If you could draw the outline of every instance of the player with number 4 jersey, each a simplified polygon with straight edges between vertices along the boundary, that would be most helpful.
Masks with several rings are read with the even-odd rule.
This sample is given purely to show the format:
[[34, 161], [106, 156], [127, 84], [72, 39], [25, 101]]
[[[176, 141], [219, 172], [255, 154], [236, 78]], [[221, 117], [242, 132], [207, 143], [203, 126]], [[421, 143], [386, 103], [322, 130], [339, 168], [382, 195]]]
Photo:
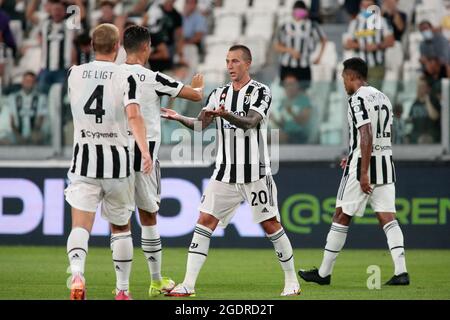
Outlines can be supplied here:
[[96, 61], [71, 68], [68, 79], [68, 92], [74, 125], [74, 138], [73, 159], [68, 175], [70, 183], [65, 192], [66, 201], [72, 206], [72, 229], [67, 242], [67, 250], [72, 274], [71, 289], [71, 300], [81, 300], [87, 298], [84, 277], [85, 262], [88, 251], [88, 239], [94, 223], [97, 206], [101, 203], [101, 214], [111, 224], [111, 247], [116, 275], [116, 300], [130, 300], [129, 287], [129, 280], [133, 255], [133, 247], [129, 223], [130, 216], [134, 211], [134, 177], [131, 173], [131, 163], [128, 145], [128, 128], [132, 131], [143, 158], [143, 172], [147, 174], [151, 171], [152, 162], [147, 143], [145, 123], [140, 111], [139, 93], [134, 75], [114, 64], [119, 47], [119, 31], [113, 24], [101, 24], [94, 30], [92, 43], [96, 56]]

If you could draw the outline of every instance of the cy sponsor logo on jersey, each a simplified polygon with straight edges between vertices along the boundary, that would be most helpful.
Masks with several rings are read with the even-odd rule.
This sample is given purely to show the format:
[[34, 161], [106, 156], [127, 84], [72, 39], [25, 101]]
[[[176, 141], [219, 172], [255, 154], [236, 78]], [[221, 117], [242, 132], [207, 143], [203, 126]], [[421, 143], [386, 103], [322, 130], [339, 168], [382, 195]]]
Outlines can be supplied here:
[[87, 130], [82, 129], [81, 132], [81, 137], [84, 138], [100, 139], [101, 138], [117, 138], [119, 134], [111, 132], [107, 133], [98, 132], [94, 132]]

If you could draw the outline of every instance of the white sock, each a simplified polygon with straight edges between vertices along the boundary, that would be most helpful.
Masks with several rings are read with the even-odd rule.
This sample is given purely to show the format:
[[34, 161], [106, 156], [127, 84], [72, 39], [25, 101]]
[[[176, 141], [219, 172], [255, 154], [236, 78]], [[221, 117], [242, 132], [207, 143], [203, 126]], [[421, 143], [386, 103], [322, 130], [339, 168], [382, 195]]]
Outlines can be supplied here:
[[295, 271], [293, 252], [291, 244], [283, 228], [282, 228], [276, 232], [267, 236], [271, 242], [272, 242], [283, 271], [284, 271], [285, 275], [285, 284], [292, 283], [298, 283], [297, 277]]
[[150, 274], [152, 280], [157, 281], [161, 281], [161, 272], [162, 250], [161, 241], [159, 233], [156, 225], [152, 226], [142, 226], [141, 245], [143, 251], [146, 258]]
[[321, 277], [325, 277], [331, 274], [337, 257], [340, 252], [344, 246], [346, 240], [348, 229], [349, 227], [337, 223], [333, 223], [328, 234], [322, 262], [319, 270], [319, 274]]
[[403, 234], [397, 220], [394, 220], [384, 226], [383, 229], [386, 235], [388, 244], [391, 254], [393, 262], [394, 262], [395, 270], [394, 274], [397, 275], [407, 272], [406, 266], [404, 246], [404, 239]]
[[79, 273], [84, 274], [85, 268], [85, 264], [88, 248], [89, 233], [85, 228], [77, 227], [72, 229], [67, 241], [67, 252], [69, 260], [72, 275]]
[[194, 290], [196, 281], [199, 273], [206, 259], [208, 253], [210, 242], [210, 238], [213, 232], [212, 230], [202, 225], [197, 224], [195, 228], [194, 233], [191, 244], [189, 250], [187, 262], [187, 268], [185, 278], [183, 282], [184, 286], [191, 290]]
[[127, 230], [127, 232], [112, 234], [111, 237], [111, 246], [113, 262], [115, 270], [116, 276], [116, 290], [129, 290], [129, 279], [131, 271], [133, 255], [133, 245], [132, 241], [131, 232]]

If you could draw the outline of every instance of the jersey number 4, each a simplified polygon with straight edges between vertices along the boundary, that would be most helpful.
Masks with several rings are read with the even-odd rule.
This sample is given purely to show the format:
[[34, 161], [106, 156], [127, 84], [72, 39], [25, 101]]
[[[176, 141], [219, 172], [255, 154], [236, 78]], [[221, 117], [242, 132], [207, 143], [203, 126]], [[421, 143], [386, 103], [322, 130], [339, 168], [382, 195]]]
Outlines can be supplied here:
[[[85, 114], [94, 115], [96, 116], [96, 123], [100, 125], [103, 121], [103, 117], [105, 114], [105, 109], [103, 109], [103, 104], [104, 86], [102, 85], [98, 85], [95, 89], [86, 103], [84, 107], [84, 110]], [[95, 100], [96, 102], [95, 108], [92, 109], [91, 107], [94, 102]]]

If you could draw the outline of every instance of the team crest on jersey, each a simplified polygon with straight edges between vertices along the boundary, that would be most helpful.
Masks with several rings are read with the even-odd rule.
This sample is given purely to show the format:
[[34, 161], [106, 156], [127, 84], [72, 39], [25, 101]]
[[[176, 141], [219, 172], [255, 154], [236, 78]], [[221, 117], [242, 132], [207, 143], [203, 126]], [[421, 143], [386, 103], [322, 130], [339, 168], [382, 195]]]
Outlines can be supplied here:
[[246, 94], [244, 100], [244, 104], [250, 104], [251, 94]]

